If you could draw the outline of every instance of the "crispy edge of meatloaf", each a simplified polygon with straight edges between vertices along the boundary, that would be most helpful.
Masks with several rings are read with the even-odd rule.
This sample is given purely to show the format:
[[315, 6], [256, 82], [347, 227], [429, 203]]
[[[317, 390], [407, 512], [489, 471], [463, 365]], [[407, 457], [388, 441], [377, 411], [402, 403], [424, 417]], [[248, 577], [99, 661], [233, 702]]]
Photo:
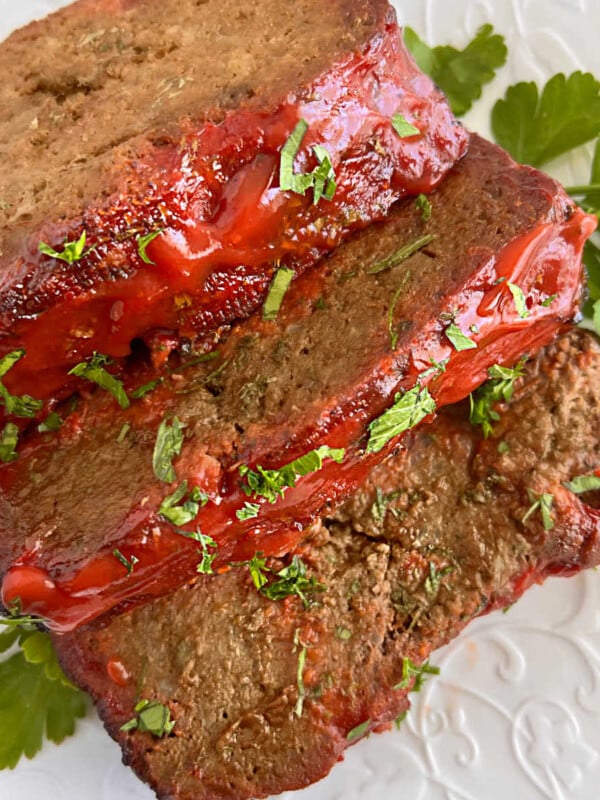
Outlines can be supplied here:
[[[486, 440], [469, 422], [467, 404], [447, 409], [432, 425], [413, 434], [404, 451], [375, 469], [366, 484], [334, 517], [322, 520], [298, 554], [325, 589], [311, 596], [308, 609], [294, 596], [275, 603], [257, 592], [243, 566], [204, 580], [102, 626], [53, 638], [63, 664], [72, 679], [91, 693], [109, 732], [122, 745], [125, 761], [164, 798], [180, 800], [241, 800], [303, 787], [326, 775], [352, 741], [387, 724], [407, 708], [415, 676], [404, 682], [406, 659], [420, 666], [432, 651], [454, 638], [474, 617], [515, 601], [532, 582], [541, 582], [547, 575], [572, 573], [600, 562], [600, 514], [563, 487], [565, 481], [600, 466], [600, 345], [590, 334], [574, 330], [530, 362], [510, 403], [504, 404], [492, 437]], [[120, 731], [139, 697], [160, 701], [168, 707], [176, 724], [170, 736], [157, 740], [148, 733]], [[553, 494], [551, 530], [539, 512], [526, 518], [533, 497]]]

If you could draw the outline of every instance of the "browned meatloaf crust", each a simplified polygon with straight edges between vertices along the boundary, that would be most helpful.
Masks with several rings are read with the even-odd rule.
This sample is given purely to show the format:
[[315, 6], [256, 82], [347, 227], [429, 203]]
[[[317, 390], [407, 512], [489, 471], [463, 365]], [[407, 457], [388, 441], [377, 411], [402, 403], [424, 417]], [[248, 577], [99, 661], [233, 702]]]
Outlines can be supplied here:
[[[257, 0], [251, 3], [228, 0], [82, 0], [13, 34], [0, 48], [0, 157], [4, 166], [0, 176], [0, 354], [22, 347], [27, 353], [6, 378], [10, 390], [44, 399], [65, 385], [69, 368], [96, 350], [115, 357], [128, 354], [132, 339], [146, 335], [155, 343], [157, 329], [188, 338], [211, 331], [256, 309], [278, 263], [293, 267], [298, 273], [354, 230], [384, 216], [392, 203], [404, 194], [430, 190], [465, 151], [468, 135], [453, 119], [446, 100], [416, 66], [403, 45], [393, 10], [386, 0]], [[302, 195], [278, 189], [281, 149], [302, 117], [310, 127], [297, 147], [296, 171], [310, 172], [318, 165], [313, 145], [325, 146], [332, 160], [337, 186], [334, 196], [314, 204], [312, 189]], [[42, 243], [59, 253], [86, 233], [85, 246], [74, 264], [38, 250]], [[400, 137], [391, 126], [397, 112], [416, 125], [416, 134]]]
[[[341, 247], [317, 270], [299, 277], [287, 294], [276, 322], [264, 322], [260, 315], [240, 325], [218, 351], [217, 358], [164, 375], [164, 383], [124, 412], [106, 391], [80, 403], [58, 433], [35, 434], [25, 441], [18, 460], [1, 469], [0, 565], [5, 603], [19, 598], [24, 611], [46, 617], [55, 628], [69, 629], [123, 602], [139, 602], [178, 587], [197, 573], [198, 543], [182, 536], [157, 513], [162, 499], [178, 486], [159, 482], [153, 471], [153, 453], [160, 423], [176, 418], [186, 426], [181, 455], [172, 461], [178, 480], [200, 488], [211, 498], [185, 530], [209, 532], [217, 544], [215, 566], [252, 556], [257, 549], [280, 556], [294, 548], [304, 528], [328, 506], [348, 496], [398, 441], [394, 438], [378, 452], [367, 449], [369, 423], [391, 405], [396, 393], [427, 385], [438, 407], [461, 399], [487, 378], [487, 369], [497, 362], [510, 365], [551, 340], [576, 309], [581, 291], [580, 250], [591, 225], [552, 179], [515, 164], [502, 150], [476, 137], [469, 152], [431, 197], [433, 212], [428, 222], [412, 200], [398, 205], [385, 223], [369, 228]], [[326, 459], [321, 469], [303, 477], [272, 505], [263, 497], [244, 494], [239, 466], [278, 468], [322, 445], [346, 449], [342, 465]], [[373, 274], [384, 262], [425, 237], [429, 244], [394, 267]], [[459, 353], [446, 334], [451, 323], [473, 340]], [[526, 315], [518, 310], [510, 290], [511, 280], [522, 289], [528, 308]], [[136, 566], [131, 575], [114, 555], [115, 547]], [[248, 499], [257, 506], [256, 516], [239, 518]]]
[[[198, 583], [112, 621], [106, 628], [86, 629], [54, 639], [64, 666], [73, 679], [91, 693], [111, 735], [122, 745], [126, 762], [164, 798], [183, 800], [241, 800], [303, 787], [328, 773], [349, 743], [348, 734], [363, 722], [362, 734], [391, 721], [409, 705], [406, 691], [393, 689], [401, 680], [404, 657], [420, 665], [432, 651], [457, 635], [476, 615], [514, 602], [529, 585], [551, 574], [568, 574], [600, 562], [600, 514], [565, 488], [562, 482], [600, 467], [600, 346], [587, 333], [575, 332], [560, 339], [532, 363], [490, 440], [468, 423], [467, 405], [447, 409], [436, 422], [414, 434], [407, 449], [378, 467], [365, 485], [334, 519], [324, 519], [300, 553], [312, 573], [326, 588], [307, 611], [297, 597], [274, 603], [256, 592], [244, 567]], [[176, 725], [170, 737], [159, 740], [144, 732], [121, 733], [118, 728], [132, 717], [137, 695], [168, 705]], [[539, 511], [521, 522], [532, 503], [528, 492], [553, 494], [553, 528], [545, 531]], [[301, 716], [294, 713], [299, 696], [298, 667], [301, 648], [306, 647], [302, 678], [305, 696]]]

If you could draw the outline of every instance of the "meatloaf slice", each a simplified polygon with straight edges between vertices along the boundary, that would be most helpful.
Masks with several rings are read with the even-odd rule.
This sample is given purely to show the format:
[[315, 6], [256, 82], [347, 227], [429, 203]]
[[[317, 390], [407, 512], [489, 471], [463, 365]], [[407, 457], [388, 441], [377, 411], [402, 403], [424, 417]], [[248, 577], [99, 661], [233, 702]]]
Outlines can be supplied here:
[[[398, 434], [425, 418], [437, 407], [460, 400], [486, 379], [491, 365], [515, 363], [525, 353], [536, 353], [574, 313], [581, 294], [580, 248], [595, 223], [576, 209], [554, 181], [528, 168], [519, 167], [495, 146], [476, 138], [469, 154], [432, 196], [432, 218], [426, 222], [413, 200], [399, 205], [385, 223], [367, 230], [342, 247], [316, 272], [307, 273], [294, 283], [275, 322], [255, 317], [237, 328], [213, 358], [162, 376], [162, 385], [123, 412], [108, 392], [80, 404], [58, 432], [30, 435], [18, 459], [0, 469], [0, 565], [4, 603], [19, 600], [24, 611], [46, 617], [53, 628], [70, 629], [123, 602], [139, 602], [178, 587], [202, 570], [200, 549], [214, 557], [214, 567], [250, 557], [258, 550], [280, 556], [296, 545], [304, 530], [327, 505], [347, 497], [398, 443]], [[178, 491], [200, 489], [209, 500], [192, 519], [173, 526], [159, 511], [162, 501]], [[279, 469], [313, 452], [278, 478], [259, 469]], [[336, 459], [314, 455], [322, 447], [334, 448]]]
[[[91, 627], [54, 639], [64, 666], [73, 679], [91, 693], [110, 734], [122, 745], [125, 761], [164, 798], [183, 800], [240, 800], [300, 788], [326, 775], [354, 739], [387, 724], [408, 707], [405, 659], [421, 665], [432, 651], [454, 638], [475, 616], [514, 602], [528, 586], [552, 574], [569, 574], [600, 563], [600, 514], [563, 486], [565, 481], [600, 468], [600, 346], [589, 334], [575, 332], [562, 338], [533, 362], [489, 440], [468, 422], [468, 405], [446, 409], [433, 424], [413, 434], [408, 448], [375, 469], [365, 485], [337, 515], [314, 526], [312, 540], [303, 546], [300, 556], [324, 589], [307, 610], [296, 596], [275, 603], [256, 591], [244, 567], [198, 583], [118, 618], [105, 627]], [[176, 724], [171, 735], [161, 740], [141, 732], [120, 732], [140, 697], [167, 705]], [[551, 521], [544, 526], [540, 510], [526, 516], [536, 496], [552, 494]]]
[[[0, 356], [15, 350], [27, 351], [6, 379], [10, 391], [44, 399], [70, 382], [68, 369], [97, 350], [115, 358], [129, 353], [131, 340], [165, 329], [184, 338], [211, 331], [256, 309], [279, 263], [300, 272], [356, 229], [384, 216], [393, 202], [404, 195], [430, 191], [466, 149], [468, 135], [453, 119], [446, 100], [417, 67], [403, 45], [393, 10], [386, 0], [259, 0], [250, 4], [226, 0], [82, 0], [13, 34], [0, 48], [0, 159], [11, 168], [0, 173]], [[319, 166], [324, 197], [305, 186], [290, 192], [292, 164], [296, 173], [311, 173]], [[280, 184], [280, 165], [288, 164], [287, 178]], [[304, 136], [298, 126], [303, 119], [308, 127]]]

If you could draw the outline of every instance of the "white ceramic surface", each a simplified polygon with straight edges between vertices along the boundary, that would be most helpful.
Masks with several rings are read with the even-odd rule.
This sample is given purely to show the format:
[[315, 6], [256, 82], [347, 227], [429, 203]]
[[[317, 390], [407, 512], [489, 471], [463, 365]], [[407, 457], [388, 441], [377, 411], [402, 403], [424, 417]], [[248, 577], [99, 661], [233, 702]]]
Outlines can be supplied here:
[[[475, 800], [595, 800], [600, 794], [600, 574], [591, 572], [574, 579], [549, 581], [543, 588], [533, 589], [508, 615], [497, 614], [473, 624], [464, 636], [434, 658], [443, 674], [425, 685], [401, 731], [373, 737], [349, 750], [345, 761], [324, 781], [300, 793], [285, 795], [286, 800]], [[507, 85], [518, 80], [543, 80], [560, 70], [588, 69], [600, 76], [600, 1], [590, 0], [396, 0], [400, 17], [430, 42], [464, 44], [483, 22], [491, 21], [506, 36], [510, 47], [509, 62], [465, 121], [486, 135], [490, 108]], [[150, 800], [154, 795], [120, 764], [119, 749], [106, 735], [92, 713], [79, 727], [77, 735], [60, 747], [49, 745], [31, 762], [21, 763], [15, 771], [0, 773], [0, 800]], [[65, 4], [58, 0], [0, 0], [0, 40], [15, 27]], [[550, 166], [552, 172], [568, 183], [587, 179], [589, 148], [583, 148], [577, 155]]]

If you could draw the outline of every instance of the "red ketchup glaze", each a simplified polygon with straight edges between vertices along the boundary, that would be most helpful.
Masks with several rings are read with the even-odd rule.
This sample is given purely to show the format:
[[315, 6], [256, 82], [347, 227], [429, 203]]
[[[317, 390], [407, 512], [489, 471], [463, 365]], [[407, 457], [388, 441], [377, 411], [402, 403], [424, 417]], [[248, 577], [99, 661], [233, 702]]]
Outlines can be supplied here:
[[[393, 202], [407, 194], [429, 192], [465, 152], [469, 135], [454, 122], [447, 104], [429, 79], [421, 74], [405, 48], [397, 24], [389, 23], [385, 33], [363, 51], [335, 65], [315, 82], [302, 97], [290, 96], [283, 105], [267, 113], [245, 110], [228, 114], [219, 125], [207, 123], [198, 129], [188, 122], [179, 142], [155, 148], [147, 157], [154, 170], [146, 176], [142, 159], [133, 186], [128, 172], [120, 192], [101, 207], [89, 207], [81, 218], [62, 225], [47, 225], [41, 233], [41, 240], [56, 246], [87, 231], [90, 253], [71, 266], [38, 254], [39, 238], [31, 239], [17, 258], [3, 262], [0, 277], [0, 355], [19, 347], [27, 352], [5, 378], [9, 391], [47, 399], [67, 388], [69, 367], [98, 351], [117, 358], [129, 354], [131, 341], [159, 329], [171, 330], [182, 338], [200, 336], [236, 319], [247, 317], [260, 305], [277, 264], [292, 266], [298, 275], [354, 231], [384, 217]], [[311, 147], [317, 143], [328, 149], [336, 172], [337, 188], [334, 198], [314, 205], [312, 189], [303, 196], [279, 190], [280, 150], [301, 117], [310, 124], [295, 165], [295, 171], [311, 171], [316, 164]], [[418, 126], [422, 134], [402, 139], [392, 130], [391, 117], [398, 112]], [[139, 256], [135, 233], [164, 229], [145, 251], [154, 264], [145, 264]]]
[[[438, 407], [461, 400], [486, 379], [488, 368], [496, 363], [512, 365], [523, 355], [548, 344], [572, 317], [579, 301], [582, 272], [580, 255], [583, 243], [594, 230], [595, 220], [577, 209], [567, 222], [542, 225], [504, 249], [490, 266], [486, 273], [447, 298], [447, 307], [456, 311], [455, 322], [462, 330], [477, 325], [477, 350], [457, 353], [449, 342], [438, 319], [433, 321], [411, 342], [409, 366], [399, 379], [395, 353], [390, 352], [371, 375], [344, 400], [325, 425], [322, 419], [311, 422], [299, 441], [284, 451], [277, 449], [276, 431], [271, 446], [285, 457], [266, 459], [261, 451], [251, 454], [248, 464], [274, 468], [322, 444], [346, 448], [346, 455], [341, 465], [327, 459], [321, 470], [303, 477], [275, 505], [268, 504], [261, 498], [250, 498], [261, 506], [258, 518], [241, 521], [234, 515], [248, 499], [239, 486], [239, 474], [235, 467], [219, 476], [218, 503], [208, 502], [188, 529], [208, 532], [219, 545], [213, 569], [252, 557], [258, 550], [267, 555], [283, 555], [298, 544], [304, 529], [329, 503], [340, 501], [359, 487], [375, 465], [398, 446], [399, 439], [392, 440], [379, 454], [366, 454], [366, 426], [389, 406], [395, 392], [412, 388], [433, 359], [438, 362], [449, 359], [446, 372], [426, 380]], [[60, 578], [40, 568], [36, 551], [22, 554], [3, 579], [2, 598], [6, 605], [18, 597], [24, 612], [44, 616], [53, 630], [69, 631], [120, 604], [141, 602], [166, 593], [193, 578], [200, 559], [198, 545], [174, 532], [173, 528], [156, 514], [157, 502], [134, 507], [109, 546], [96, 552], [67, 572], [57, 565]], [[188, 479], [193, 486], [196, 478], [193, 456], [186, 460], [184, 451], [177, 464], [178, 480]], [[507, 283], [518, 283], [527, 299], [529, 315], [521, 319]], [[116, 540], [123, 556], [140, 559], [131, 575], [124, 577], [122, 565], [112, 556]], [[5, 489], [10, 469], [0, 474]], [[556, 293], [556, 299], [546, 307], [541, 303]]]

